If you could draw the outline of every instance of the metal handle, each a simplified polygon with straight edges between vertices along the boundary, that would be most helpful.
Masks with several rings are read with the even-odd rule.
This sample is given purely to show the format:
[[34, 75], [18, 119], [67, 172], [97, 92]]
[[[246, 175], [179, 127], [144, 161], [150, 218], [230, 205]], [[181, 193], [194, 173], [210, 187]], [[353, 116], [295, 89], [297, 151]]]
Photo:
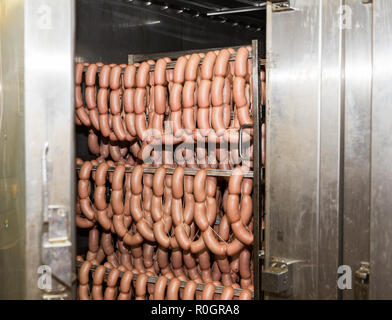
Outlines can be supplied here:
[[239, 147], [238, 145], [239, 151], [239, 156], [242, 161], [249, 161], [253, 159], [251, 158], [246, 157], [243, 155], [242, 148], [243, 144], [242, 140], [242, 136], [243, 130], [249, 128], [253, 128], [253, 125], [249, 124], [245, 124], [241, 126], [239, 130]]
[[47, 166], [47, 155], [49, 146], [48, 142], [45, 142], [42, 152], [41, 158], [42, 174], [42, 191], [43, 211], [43, 221], [46, 222], [48, 221], [48, 206], [49, 200], [48, 191], [48, 187]]

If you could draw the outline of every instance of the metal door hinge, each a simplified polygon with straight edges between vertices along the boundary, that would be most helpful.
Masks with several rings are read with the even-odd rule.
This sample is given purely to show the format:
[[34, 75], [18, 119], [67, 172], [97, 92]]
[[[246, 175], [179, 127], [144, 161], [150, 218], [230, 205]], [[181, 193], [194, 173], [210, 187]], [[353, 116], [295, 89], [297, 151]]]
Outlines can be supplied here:
[[355, 272], [354, 281], [354, 298], [357, 300], [368, 300], [369, 298], [369, 286], [370, 270], [370, 266], [369, 262], [361, 262], [360, 264], [360, 268]]
[[293, 267], [293, 263], [298, 261], [291, 261], [284, 259], [278, 258], [274, 258], [270, 266], [266, 270], [262, 272], [262, 288], [265, 292], [282, 296], [286, 297], [292, 295], [292, 289], [293, 285], [292, 281], [293, 277], [292, 272]]
[[272, 5], [272, 12], [278, 12], [291, 11], [295, 10], [291, 7], [290, 1], [288, 0], [284, 1], [280, 0], [275, 0], [270, 1]]

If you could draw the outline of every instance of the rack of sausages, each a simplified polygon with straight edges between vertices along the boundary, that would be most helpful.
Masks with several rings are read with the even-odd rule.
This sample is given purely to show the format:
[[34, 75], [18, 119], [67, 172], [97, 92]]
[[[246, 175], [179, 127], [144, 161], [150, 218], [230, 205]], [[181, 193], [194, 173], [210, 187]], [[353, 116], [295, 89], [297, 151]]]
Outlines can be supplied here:
[[[253, 47], [240, 47], [236, 52], [231, 48], [178, 57], [175, 63], [166, 58], [129, 65], [119, 65], [87, 64], [77, 63], [75, 74], [75, 121], [77, 125], [89, 127], [88, 143], [90, 152], [104, 158], [110, 157], [116, 162], [129, 154], [137, 161], [163, 163], [163, 156], [172, 156], [172, 163], [185, 164], [189, 167], [210, 167], [229, 170], [241, 162], [251, 168], [253, 164], [248, 160], [253, 153], [252, 138], [253, 132], [249, 127], [253, 125], [252, 84], [252, 60], [249, 55]], [[260, 73], [260, 89], [262, 100], [265, 100], [265, 73], [262, 69]], [[247, 147], [244, 156], [238, 146], [240, 142]], [[213, 151], [207, 150], [206, 144], [216, 146]], [[174, 64], [174, 69], [168, 68], [168, 63]], [[261, 160], [264, 164], [264, 153]], [[240, 136], [240, 128], [244, 129]], [[174, 150], [170, 155], [168, 150]]]
[[[230, 48], [181, 56], [175, 61], [166, 58], [129, 65], [77, 64], [75, 98], [76, 102], [75, 123], [89, 128], [88, 149], [96, 158], [87, 162], [77, 157], [78, 189], [76, 208], [76, 227], [88, 231], [88, 251], [77, 256], [79, 270], [78, 299], [183, 299], [251, 299], [255, 297], [253, 231], [255, 221], [253, 201], [254, 192], [253, 145], [259, 138], [254, 136], [252, 54], [252, 47], [240, 47], [237, 51]], [[255, 93], [265, 92], [264, 71], [260, 75], [260, 86]], [[264, 164], [264, 152], [259, 160]], [[261, 139], [264, 144], [264, 128]]]
[[[253, 183], [252, 178], [244, 178], [243, 170], [248, 168], [236, 167], [228, 181], [218, 181], [217, 177], [207, 176], [206, 169], [200, 169], [195, 176], [185, 176], [183, 167], [177, 166], [172, 175], [167, 175], [164, 166], [159, 167], [154, 174], [144, 173], [143, 165], [136, 165], [131, 172], [126, 172], [126, 164], [118, 163], [114, 172], [108, 172], [108, 162], [101, 162], [96, 171], [92, 171], [93, 161], [84, 161], [79, 172], [78, 191], [78, 201], [76, 207], [76, 223], [79, 228], [89, 229], [89, 249], [85, 258], [88, 267], [79, 269], [79, 297], [83, 299], [90, 297], [86, 280], [92, 264], [110, 269], [119, 277], [120, 271], [149, 276], [156, 276], [160, 275], [166, 279], [176, 279], [192, 283], [195, 291], [198, 284], [204, 283], [202, 297], [211, 299], [215, 293], [215, 286], [224, 286], [221, 296], [234, 298], [234, 289], [241, 288], [240, 298], [252, 298], [252, 275], [251, 246], [253, 242], [252, 200], [251, 196]], [[150, 299], [158, 283], [159, 277], [157, 283], [149, 285]], [[203, 294], [205, 290], [211, 291], [212, 296]], [[168, 286], [168, 298], [173, 296], [169, 294], [172, 288]], [[220, 219], [219, 225], [215, 224], [216, 218]], [[136, 288], [141, 280], [136, 280]], [[85, 259], [79, 256], [80, 262]], [[222, 294], [231, 291], [230, 295]], [[184, 299], [192, 297], [185, 295]], [[95, 297], [102, 296], [102, 292]], [[166, 287], [159, 289], [164, 291]]]

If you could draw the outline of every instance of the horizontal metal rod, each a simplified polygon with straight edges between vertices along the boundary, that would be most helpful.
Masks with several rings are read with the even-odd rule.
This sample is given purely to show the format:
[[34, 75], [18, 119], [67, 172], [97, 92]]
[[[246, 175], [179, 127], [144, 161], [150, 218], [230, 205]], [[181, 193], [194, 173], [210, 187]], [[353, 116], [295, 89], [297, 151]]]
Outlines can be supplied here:
[[[232, 173], [232, 170], [212, 169], [207, 169], [206, 168], [207, 176], [226, 177], [230, 177]], [[196, 174], [200, 169], [188, 168], [184, 168], [184, 174], [187, 175], [196, 175]], [[155, 171], [159, 168], [155, 167], [144, 167], [144, 173], [155, 173]], [[244, 177], [247, 178], [253, 178], [253, 171], [244, 171]], [[176, 168], [166, 168], [166, 173], [169, 174], [173, 174], [175, 169]], [[127, 166], [125, 172], [129, 173], [133, 171], [134, 166]], [[116, 166], [109, 166], [108, 171], [112, 172], [113, 171], [115, 170]], [[81, 166], [82, 165], [76, 165], [76, 170], [80, 170]], [[92, 170], [96, 170], [98, 166], [97, 165], [93, 165]]]
[[[158, 279], [158, 276], [148, 276], [148, 283], [156, 283]], [[216, 294], [220, 294], [223, 292], [224, 286], [221, 286], [215, 285], [215, 292]], [[204, 289], [205, 283], [198, 283], [196, 290], [201, 291], [205, 290]], [[242, 289], [236, 288], [234, 288], [234, 296], [240, 296]], [[181, 283], [180, 288], [185, 288], [186, 285], [188, 281], [185, 281], [181, 280]], [[76, 261], [76, 267], [79, 268], [81, 267], [83, 263], [79, 261]], [[105, 275], [108, 276], [111, 270], [111, 269], [105, 267], [106, 271], [105, 270]], [[94, 265], [93, 264], [90, 270], [91, 271], [95, 271], [98, 266]], [[134, 281], [138, 278], [138, 274], [134, 273], [133, 274], [133, 281]], [[124, 274], [124, 272], [120, 271], [120, 279]], [[252, 298], [254, 297], [254, 293], [252, 290]], [[170, 283], [170, 279], [168, 279], [168, 284]]]
[[[129, 64], [137, 62], [141, 62], [149, 60], [156, 60], [163, 57], [169, 57], [174, 60], [175, 59], [177, 59], [182, 56], [195, 53], [205, 53], [205, 54], [211, 51], [213, 51], [231, 48], [235, 50], [239, 50], [238, 49], [243, 46], [233, 46], [229, 47], [220, 47], [214, 48], [200, 49], [196, 49], [180, 51], [161, 52], [157, 53], [145, 54], [129, 54], [128, 57]], [[246, 47], [246, 44], [242, 45]]]
[[265, 10], [266, 8], [266, 3], [263, 3], [258, 6], [253, 6], [245, 7], [234, 9], [223, 10], [219, 11], [209, 12], [205, 15], [209, 16], [212, 16], [223, 15], [241, 13], [248, 12]]
[[[166, 66], [166, 69], [174, 69], [175, 67], [176, 61], [171, 61], [173, 62], [168, 62]], [[260, 65], [265, 65], [266, 61], [266, 59], [259, 59]], [[235, 54], [233, 53], [230, 58], [229, 61], [234, 61], [235, 59]], [[150, 71], [154, 71], [155, 69], [155, 65], [151, 65], [150, 67]], [[83, 69], [84, 72], [86, 72], [88, 67], [86, 65]], [[201, 65], [204, 59], [202, 57], [199, 65]], [[122, 67], [121, 73], [123, 74], [125, 69], [123, 68]], [[101, 70], [101, 67], [98, 67], [98, 74]], [[251, 59], [251, 56], [249, 56], [249, 59]]]

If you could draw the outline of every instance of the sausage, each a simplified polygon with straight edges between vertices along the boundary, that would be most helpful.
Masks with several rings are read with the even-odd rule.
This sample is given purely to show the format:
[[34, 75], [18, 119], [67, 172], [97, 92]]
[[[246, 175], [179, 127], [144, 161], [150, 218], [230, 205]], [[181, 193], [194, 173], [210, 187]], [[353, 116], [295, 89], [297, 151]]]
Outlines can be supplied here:
[[167, 300], [178, 300], [178, 293], [180, 288], [181, 282], [178, 278], [172, 278], [169, 283], [168, 287], [167, 288]]
[[227, 255], [229, 256], [233, 256], [239, 252], [244, 248], [244, 244], [241, 241], [236, 238], [234, 238], [227, 246]]
[[244, 78], [247, 76], [248, 72], [248, 64], [247, 66], [249, 51], [244, 47], [242, 47], [237, 50], [236, 56], [234, 72], [236, 77], [240, 77]]
[[129, 271], [125, 271], [121, 279], [120, 286], [120, 293], [118, 297], [118, 300], [129, 300], [131, 296], [131, 286], [133, 277], [133, 273]]
[[86, 104], [87, 106], [89, 110], [96, 108], [97, 104], [96, 99], [96, 91], [95, 87], [91, 86], [87, 87], [86, 86], [85, 95]]
[[75, 66], [75, 84], [79, 86], [82, 84], [83, 65], [82, 63], [77, 63]]
[[215, 63], [214, 71], [214, 75], [220, 77], [225, 77], [228, 71], [228, 64], [230, 57], [230, 52], [226, 49], [224, 49], [220, 51]]
[[119, 278], [120, 272], [118, 269], [114, 268], [113, 267], [109, 273], [107, 280], [107, 287], [104, 293], [104, 300], [113, 300], [116, 298], [116, 294], [117, 288], [116, 290], [118, 280]]
[[159, 276], [155, 285], [154, 296], [154, 300], [164, 300], [165, 298], [165, 293], [168, 280], [168, 278], [164, 276]]
[[223, 290], [221, 296], [221, 300], [232, 300], [234, 296], [234, 290], [232, 286], [226, 286]]
[[136, 74], [136, 86], [139, 88], [144, 88], [147, 86], [149, 77], [150, 66], [151, 65], [146, 62], [143, 62], [139, 67]]
[[196, 88], [196, 82], [194, 81], [186, 81], [183, 88], [182, 92], [182, 96], [183, 108], [191, 108], [195, 105], [195, 101], [194, 96]]
[[240, 300], [251, 300], [252, 298], [252, 292], [248, 289], [243, 289], [240, 294], [239, 299]]
[[122, 71], [120, 66], [115, 66], [111, 69], [109, 81], [110, 87], [113, 90], [118, 90], [120, 86], [120, 82], [121, 72]]
[[215, 291], [215, 284], [214, 286], [213, 282], [209, 282], [205, 284], [202, 295], [202, 300], [213, 300], [214, 295]]
[[136, 286], [135, 290], [136, 296], [136, 300], [144, 300], [146, 299], [147, 285], [148, 277], [146, 274], [142, 273], [140, 274], [139, 274], [137, 279], [136, 280]]
[[90, 261], [84, 261], [82, 265], [79, 270], [78, 276], [79, 284], [82, 285], [88, 285], [89, 279], [89, 273], [92, 265]]
[[106, 270], [106, 269], [103, 265], [99, 265], [101, 266], [98, 266], [94, 273], [93, 280], [93, 285], [91, 293], [93, 300], [103, 300], [102, 287], [102, 285], [104, 278]]
[[231, 224], [231, 229], [232, 227], [233, 232], [238, 240], [239, 240], [246, 245], [249, 245], [253, 243], [254, 237], [252, 233], [244, 226], [241, 220]]
[[206, 245], [210, 251], [216, 255], [218, 255], [222, 256], [226, 254], [226, 247], [225, 243], [217, 241], [215, 237], [211, 228], [210, 227], [203, 231], [202, 233], [203, 239]]
[[195, 293], [197, 288], [197, 284], [195, 281], [191, 280], [189, 281], [188, 281], [184, 289], [183, 295], [183, 299], [181, 300], [194, 300]]
[[235, 194], [229, 194], [227, 198], [227, 217], [231, 224], [239, 221], [241, 217], [240, 218], [239, 201], [239, 196]]
[[210, 105], [210, 100], [211, 84], [212, 84], [210, 80], [201, 80], [197, 93], [198, 93], [198, 100], [197, 98], [199, 108], [208, 108]]
[[107, 88], [109, 87], [110, 75], [111, 67], [107, 65], [103, 65], [99, 74], [99, 86], [102, 88]]
[[91, 229], [89, 232], [89, 241], [88, 239], [89, 247], [89, 251], [96, 253], [98, 252], [99, 246], [99, 233], [98, 229]]
[[205, 201], [207, 196], [206, 193], [205, 189], [206, 187], [206, 183], [207, 173], [205, 169], [202, 169], [197, 172], [194, 179], [194, 193], [195, 201], [198, 202], [203, 202]]
[[136, 69], [135, 65], [129, 65], [125, 68], [124, 73], [124, 75], [123, 80], [125, 88], [134, 88], [136, 85], [136, 78], [135, 80], [136, 73]]
[[[251, 255], [250, 251], [246, 248], [241, 252], [239, 260], [239, 270], [241, 277], [241, 287], [246, 289], [251, 283], [251, 274], [250, 265]], [[246, 285], [243, 284], [246, 283]]]
[[154, 100], [155, 112], [161, 115], [162, 114], [164, 114], [166, 107], [167, 94], [166, 89], [164, 86], [160, 85], [156, 85], [154, 88]]
[[211, 51], [210, 53], [209, 51], [203, 61], [201, 68], [201, 76], [203, 80], [211, 80], [213, 76], [214, 65], [217, 57], [215, 53], [216, 52]]
[[89, 130], [88, 141], [88, 148], [91, 153], [95, 155], [99, 155], [100, 151], [100, 147], [98, 141], [98, 137], [95, 133], [94, 130]]
[[174, 75], [173, 79], [175, 83], [184, 83], [185, 79], [185, 69], [187, 65], [187, 61], [188, 62], [186, 58], [182, 56], [177, 59], [176, 64], [174, 70]]

